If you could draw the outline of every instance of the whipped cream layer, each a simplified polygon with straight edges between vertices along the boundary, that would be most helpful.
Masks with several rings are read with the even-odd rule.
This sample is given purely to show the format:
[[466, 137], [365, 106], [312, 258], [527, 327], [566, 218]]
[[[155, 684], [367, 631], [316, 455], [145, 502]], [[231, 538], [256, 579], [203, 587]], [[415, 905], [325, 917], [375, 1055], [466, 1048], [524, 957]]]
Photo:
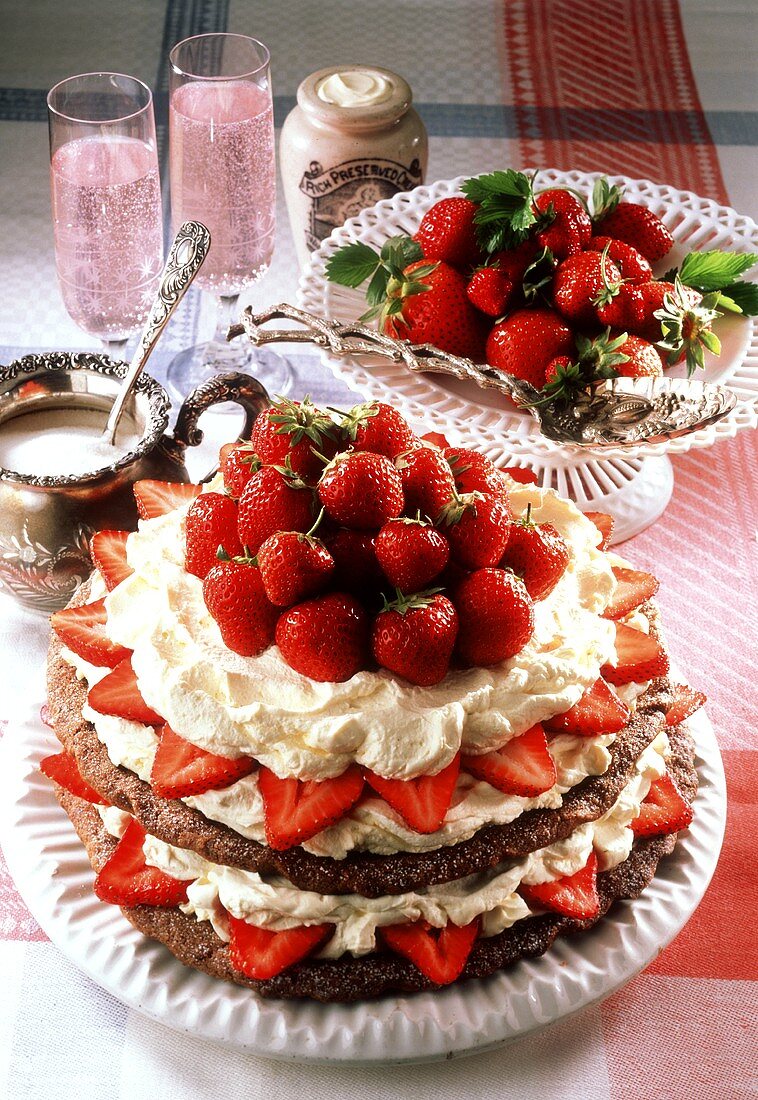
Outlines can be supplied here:
[[336, 776], [354, 761], [385, 777], [405, 779], [439, 772], [458, 752], [484, 753], [498, 748], [536, 723], [570, 708], [597, 678], [602, 664], [615, 660], [613, 625], [599, 617], [616, 585], [606, 554], [597, 550], [598, 530], [570, 503], [549, 490], [513, 484], [510, 495], [513, 514], [522, 515], [531, 502], [534, 521], [552, 523], [568, 543], [572, 559], [550, 597], [536, 604], [534, 637], [517, 656], [494, 667], [451, 671], [440, 684], [427, 688], [414, 686], [385, 671], [362, 671], [344, 683], [316, 683], [287, 666], [275, 645], [254, 659], [237, 656], [224, 645], [219, 629], [204, 605], [201, 581], [184, 570], [184, 508], [145, 523], [128, 539], [127, 554], [134, 573], [107, 597], [109, 636], [134, 651], [132, 662], [143, 697], [183, 737], [206, 750], [228, 756], [251, 755], [282, 777], [321, 779]]
[[[365, 797], [341, 819], [301, 845], [309, 853], [341, 860], [352, 850], [387, 855], [399, 852], [423, 852], [466, 841], [485, 825], [506, 824], [531, 808], [560, 808], [563, 794], [589, 776], [603, 774], [610, 764], [609, 747], [615, 739], [615, 733], [590, 738], [564, 734], [552, 737], [548, 746], [556, 766], [557, 782], [550, 790], [534, 798], [506, 794], [462, 771], [442, 827], [432, 834], [422, 834], [408, 828], [400, 815], [380, 797]], [[181, 799], [209, 819], [224, 824], [246, 838], [266, 844], [263, 803], [256, 772], [251, 773], [228, 787]], [[85, 703], [82, 713], [93, 725], [113, 764], [127, 768], [145, 782], [149, 782], [159, 739], [152, 727], [110, 716], [101, 715]], [[78, 675], [92, 685], [110, 670], [90, 666], [66, 649], [62, 655], [75, 667]]]
[[[143, 846], [147, 862], [175, 878], [189, 881], [188, 902], [180, 907], [184, 912], [210, 922], [221, 939], [229, 941], [227, 913], [274, 932], [302, 925], [326, 923], [334, 924], [334, 934], [319, 955], [331, 959], [343, 954], [364, 955], [375, 949], [377, 927], [422, 919], [439, 928], [450, 921], [461, 926], [481, 916], [484, 936], [492, 936], [531, 914], [528, 906], [516, 892], [521, 883], [537, 884], [572, 875], [583, 867], [594, 847], [601, 871], [614, 867], [628, 858], [634, 838], [630, 827], [653, 781], [665, 774], [669, 744], [665, 733], [660, 734], [639, 758], [634, 775], [609, 811], [597, 820], [579, 827], [567, 838], [530, 854], [524, 859], [442, 885], [427, 887], [400, 895], [370, 899], [357, 895], [325, 895], [299, 889], [282, 877], [263, 877], [251, 872], [212, 863], [192, 852], [173, 846], [148, 835]], [[129, 816], [110, 807], [97, 807], [107, 830], [121, 836]]]

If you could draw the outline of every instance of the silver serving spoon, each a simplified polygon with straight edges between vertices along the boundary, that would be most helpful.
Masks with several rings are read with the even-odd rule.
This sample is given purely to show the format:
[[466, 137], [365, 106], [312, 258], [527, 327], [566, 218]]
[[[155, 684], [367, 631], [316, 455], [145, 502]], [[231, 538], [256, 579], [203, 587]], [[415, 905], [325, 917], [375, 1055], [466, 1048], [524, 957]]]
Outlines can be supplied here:
[[[239, 323], [230, 327], [228, 340], [245, 333], [256, 346], [274, 342], [314, 343], [334, 355], [374, 354], [405, 364], [411, 371], [447, 374], [506, 394], [535, 418], [543, 435], [557, 444], [580, 447], [630, 447], [661, 442], [691, 433], [717, 421], [729, 413], [738, 402], [735, 393], [723, 387], [690, 379], [617, 377], [597, 384], [570, 405], [560, 401], [545, 402], [544, 395], [529, 383], [485, 365], [449, 354], [430, 345], [415, 345], [387, 336], [359, 323], [344, 324], [319, 317], [285, 303], [256, 314], [248, 306]], [[299, 322], [304, 329], [263, 329], [264, 324], [280, 318]]]
[[167, 323], [186, 292], [208, 253], [211, 241], [210, 233], [206, 226], [196, 221], [187, 221], [181, 225], [171, 245], [155, 299], [152, 304], [139, 342], [110, 413], [101, 441], [107, 444], [113, 444], [119, 423], [135, 384]]

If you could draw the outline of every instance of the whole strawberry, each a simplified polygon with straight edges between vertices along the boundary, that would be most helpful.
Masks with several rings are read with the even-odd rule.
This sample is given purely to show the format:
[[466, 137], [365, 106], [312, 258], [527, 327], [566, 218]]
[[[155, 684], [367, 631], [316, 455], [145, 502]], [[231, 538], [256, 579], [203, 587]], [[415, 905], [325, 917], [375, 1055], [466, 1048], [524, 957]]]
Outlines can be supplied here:
[[342, 452], [326, 467], [318, 485], [318, 495], [329, 517], [342, 526], [360, 529], [373, 529], [381, 527], [390, 519], [401, 515], [404, 503], [401, 476], [386, 456], [365, 452]]
[[415, 434], [400, 413], [389, 405], [375, 401], [354, 406], [349, 412], [345, 413], [338, 427], [345, 442], [354, 451], [367, 451], [386, 456], [391, 459], [413, 447], [416, 440]]
[[534, 206], [544, 219], [551, 219], [545, 228], [540, 229], [536, 234], [536, 239], [542, 247], [549, 248], [555, 259], [562, 260], [579, 253], [587, 248], [592, 235], [592, 223], [584, 205], [577, 196], [563, 188], [551, 188], [535, 196]]
[[494, 326], [489, 335], [486, 348], [486, 363], [526, 381], [539, 389], [544, 385], [546, 365], [555, 357], [561, 355], [571, 355], [574, 349], [574, 339], [571, 329], [557, 313], [544, 308], [520, 309]]
[[413, 239], [422, 247], [424, 259], [444, 262], [463, 267], [472, 266], [483, 256], [476, 237], [474, 218], [478, 209], [477, 205], [466, 198], [452, 197], [439, 200], [424, 216]]
[[376, 555], [381, 568], [392, 585], [403, 593], [415, 593], [429, 585], [446, 567], [449, 556], [449, 548], [447, 540], [441, 532], [423, 521], [404, 518], [389, 520], [380, 531], [376, 539]]
[[434, 520], [449, 501], [455, 487], [452, 472], [443, 452], [436, 448], [428, 447], [419, 447], [404, 453], [396, 458], [395, 465], [401, 477], [406, 511], [414, 515], [418, 512]]
[[238, 500], [251, 477], [260, 469], [261, 463], [251, 443], [247, 442], [239, 442], [224, 444], [220, 449], [219, 466], [223, 476], [225, 489], [231, 497]]
[[186, 570], [202, 579], [218, 562], [217, 552], [221, 546], [228, 557], [241, 555], [243, 547], [238, 535], [238, 515], [236, 502], [224, 494], [210, 492], [199, 495], [188, 510], [185, 523]]
[[370, 307], [361, 318], [362, 322], [376, 319], [380, 329], [389, 335], [415, 343], [428, 343], [454, 354], [481, 360], [486, 330], [484, 320], [467, 298], [465, 276], [446, 261], [431, 262], [423, 258], [421, 245], [410, 237], [399, 236], [388, 239], [379, 254], [362, 242], [354, 242], [336, 251], [326, 265], [326, 275], [330, 281], [353, 287], [369, 282]]
[[[384, 331], [389, 335], [415, 343], [427, 343], [453, 354], [481, 361], [484, 345], [486, 328], [480, 315], [468, 299], [465, 278], [457, 269], [445, 263], [439, 263], [432, 271], [428, 271], [428, 265], [423, 261], [405, 268], [404, 277], [394, 300], [398, 307], [395, 311], [390, 310], [383, 324]], [[408, 287], [421, 287], [420, 291], [408, 293]]]
[[461, 662], [469, 666], [486, 666], [500, 663], [521, 651], [531, 637], [534, 627], [533, 603], [522, 581], [509, 572], [498, 568], [484, 568], [473, 572], [459, 583], [453, 594], [453, 600], [460, 619], [456, 651]]
[[205, 577], [203, 584], [203, 595], [207, 609], [218, 625], [225, 645], [234, 652], [246, 657], [257, 656], [273, 643], [276, 625], [280, 612], [268, 600], [258, 568], [249, 561], [223, 561], [216, 564]]
[[322, 541], [312, 535], [289, 531], [275, 533], [263, 543], [256, 554], [263, 584], [269, 600], [278, 607], [288, 607], [325, 589], [334, 570], [334, 560]]
[[603, 176], [595, 184], [592, 200], [593, 216], [593, 233], [616, 239], [632, 246], [652, 264], [662, 259], [673, 246], [673, 237], [659, 217], [651, 209], [636, 203], [622, 201], [623, 189], [609, 183]]
[[600, 235], [592, 237], [587, 247], [592, 250], [602, 253], [607, 248], [607, 254], [609, 258], [617, 267], [626, 283], [634, 285], [649, 281], [652, 277], [652, 269], [650, 264], [644, 256], [632, 246], [624, 242]]
[[467, 569], [473, 570], [496, 564], [503, 555], [510, 534], [510, 510], [502, 499], [475, 492], [461, 495], [456, 493], [442, 512], [439, 523], [449, 542], [451, 557], [460, 565]]
[[500, 317], [505, 313], [514, 293], [514, 284], [506, 273], [501, 271], [497, 265], [493, 265], [477, 268], [471, 276], [467, 285], [467, 295], [471, 303], [481, 312], [491, 317]]
[[599, 322], [604, 325], [619, 330], [631, 330], [640, 324], [643, 316], [643, 298], [638, 286], [622, 282], [611, 290], [608, 296], [603, 296], [599, 299], [600, 303], [596, 307], [596, 315]]
[[618, 286], [622, 282], [618, 268], [605, 256], [591, 251], [569, 257], [556, 267], [553, 283], [553, 300], [558, 311], [576, 326], [591, 326], [597, 323], [596, 306], [604, 303], [609, 286]]
[[516, 247], [499, 251], [493, 254], [490, 260], [490, 264], [497, 264], [498, 270], [510, 280], [516, 290], [520, 289], [527, 269], [536, 258], [540, 251], [540, 247], [534, 238], [528, 238]]
[[663, 372], [661, 356], [657, 349], [647, 341], [634, 335], [627, 335], [626, 340], [619, 346], [618, 351], [626, 357], [626, 361], [617, 364], [615, 370], [618, 375], [630, 377], [661, 377]]
[[[657, 314], [667, 312], [672, 319], [678, 317], [682, 326], [683, 348], [685, 335], [690, 343], [697, 338], [698, 329], [702, 321], [699, 308], [703, 298], [702, 294], [692, 288], [664, 280], [651, 280], [639, 285], [638, 289], [642, 299], [642, 317], [635, 327], [629, 326], [630, 331], [652, 343], [658, 343], [663, 339], [662, 319]], [[673, 308], [667, 308], [666, 298]]]
[[265, 540], [278, 531], [307, 531], [312, 527], [314, 514], [313, 508], [314, 496], [313, 490], [297, 477], [287, 473], [286, 468], [265, 466], [250, 479], [239, 501], [238, 528], [240, 541], [252, 554], [256, 553]]
[[459, 493], [479, 492], [486, 496], [491, 495], [503, 500], [507, 503], [508, 498], [505, 480], [493, 462], [482, 453], [471, 449], [447, 447], [443, 452], [449, 464], [455, 480], [455, 487]]
[[419, 686], [430, 686], [441, 681], [447, 673], [457, 637], [458, 617], [452, 602], [443, 595], [430, 591], [406, 597], [399, 593], [397, 599], [387, 604], [374, 621], [372, 632], [372, 648], [374, 657], [379, 665]]
[[367, 667], [369, 646], [369, 621], [365, 611], [356, 598], [346, 593], [332, 592], [296, 605], [283, 612], [276, 626], [276, 642], [285, 661], [298, 672], [318, 682], [343, 682]]
[[531, 505], [528, 505], [525, 517], [512, 523], [508, 545], [500, 563], [500, 567], [509, 569], [522, 578], [527, 591], [534, 602], [545, 599], [553, 590], [565, 571], [570, 559], [568, 547], [555, 528], [550, 523], [538, 524], [531, 520]]
[[376, 556], [375, 547], [375, 538], [368, 532], [353, 529], [341, 528], [325, 537], [325, 543], [335, 563], [333, 578], [333, 585], [337, 590], [346, 591], [369, 602], [375, 598], [384, 583], [384, 576]]
[[315, 481], [319, 477], [324, 464], [319, 454], [329, 457], [336, 452], [337, 429], [331, 418], [319, 409], [306, 397], [300, 403], [282, 397], [273, 405], [259, 414], [255, 421], [251, 435], [251, 445], [264, 465], [283, 466], [287, 463], [294, 473], [307, 482]]

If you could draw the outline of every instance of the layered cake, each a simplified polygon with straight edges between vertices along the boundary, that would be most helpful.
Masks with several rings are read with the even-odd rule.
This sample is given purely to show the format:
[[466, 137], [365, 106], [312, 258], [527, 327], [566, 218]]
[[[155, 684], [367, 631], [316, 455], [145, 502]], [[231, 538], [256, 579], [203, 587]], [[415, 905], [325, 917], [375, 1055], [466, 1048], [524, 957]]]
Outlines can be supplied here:
[[638, 897], [689, 821], [697, 783], [686, 720], [704, 699], [685, 685], [673, 685], [654, 598], [658, 581], [608, 552], [608, 517], [589, 517], [520, 470], [498, 470], [482, 453], [450, 447], [442, 436], [417, 437], [393, 408], [372, 402], [342, 414], [321, 412], [306, 401], [280, 403], [259, 416], [250, 440], [223, 448], [220, 475], [204, 487], [143, 482], [134, 487], [142, 518], [137, 533], [101, 532], [92, 540], [95, 570], [67, 609], [54, 615], [49, 661], [49, 716], [63, 749], [41, 764], [90, 855], [98, 898], [118, 906], [138, 930], [163, 942], [181, 962], [270, 996], [343, 1001], [431, 989], [488, 974], [549, 949], [556, 936], [588, 931], [617, 900]]

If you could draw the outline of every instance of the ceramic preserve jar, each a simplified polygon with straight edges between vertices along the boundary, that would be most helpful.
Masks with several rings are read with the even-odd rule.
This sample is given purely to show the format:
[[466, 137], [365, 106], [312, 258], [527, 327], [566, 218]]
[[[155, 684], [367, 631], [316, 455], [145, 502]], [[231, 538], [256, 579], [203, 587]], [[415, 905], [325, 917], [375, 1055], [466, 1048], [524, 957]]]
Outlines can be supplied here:
[[306, 264], [310, 255], [333, 230], [366, 207], [423, 183], [427, 164], [428, 147], [425, 126], [413, 107], [411, 87], [402, 77], [384, 68], [345, 64], [322, 69], [308, 76], [298, 87], [297, 103], [286, 119], [281, 133], [280, 160], [286, 200], [300, 266]]

